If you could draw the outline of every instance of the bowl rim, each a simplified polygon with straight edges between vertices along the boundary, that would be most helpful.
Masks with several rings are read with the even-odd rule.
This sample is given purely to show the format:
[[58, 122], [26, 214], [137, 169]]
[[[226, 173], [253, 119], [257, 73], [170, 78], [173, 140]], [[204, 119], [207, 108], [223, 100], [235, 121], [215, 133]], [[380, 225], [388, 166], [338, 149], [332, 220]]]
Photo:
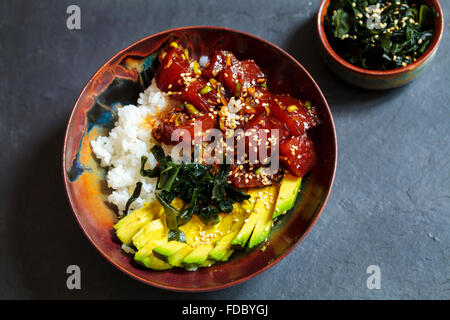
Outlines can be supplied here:
[[[103, 257], [119, 270], [131, 277], [145, 284], [162, 289], [177, 292], [205, 292], [214, 291], [230, 287], [244, 282], [258, 275], [272, 267], [284, 258], [296, 247], [300, 244], [315, 224], [325, 208], [334, 185], [337, 167], [338, 157], [338, 144], [336, 130], [331, 110], [325, 97], [322, 91], [310, 73], [292, 56], [283, 49], [276, 45], [268, 41], [249, 33], [225, 27], [213, 26], [194, 25], [168, 29], [149, 35], [134, 42], [119, 51], [100, 66], [84, 85], [77, 98], [72, 109], [66, 128], [63, 146], [62, 165], [64, 183], [65, 189], [73, 215], [74, 215], [79, 226], [89, 241]], [[190, 31], [191, 30], [203, 30], [222, 31], [234, 33], [255, 39], [279, 51], [301, 69], [307, 76], [311, 80], [312, 84], [318, 92], [320, 97], [324, 103], [326, 113], [330, 120], [330, 127], [333, 138], [331, 151], [334, 156], [334, 162], [332, 166], [332, 175], [329, 181], [329, 187], [319, 208], [311, 218], [309, 225], [299, 239], [291, 244], [281, 255], [262, 268], [246, 276], [223, 284], [206, 287], [181, 287], [166, 285], [138, 275], [129, 270], [112, 259], [91, 236], [83, 225], [75, 208], [75, 202], [69, 190], [69, 182], [67, 169], [66, 165], [67, 143], [69, 139], [69, 130], [73, 121], [76, 111], [81, 99], [88, 87], [101, 72], [106, 67], [113, 61], [125, 52], [142, 43], [156, 37], [176, 32]]]
[[375, 70], [360, 68], [346, 61], [337, 54], [330, 44], [326, 35], [323, 24], [323, 19], [327, 12], [327, 7], [331, 0], [321, 0], [318, 12], [316, 18], [316, 29], [322, 45], [329, 56], [339, 65], [356, 73], [372, 76], [395, 76], [416, 68], [426, 61], [434, 52], [437, 48], [442, 38], [444, 25], [444, 17], [441, 6], [438, 0], [429, 0], [433, 5], [440, 16], [436, 18], [435, 29], [436, 33], [428, 48], [423, 55], [422, 55], [415, 61], [406, 66], [389, 70]]

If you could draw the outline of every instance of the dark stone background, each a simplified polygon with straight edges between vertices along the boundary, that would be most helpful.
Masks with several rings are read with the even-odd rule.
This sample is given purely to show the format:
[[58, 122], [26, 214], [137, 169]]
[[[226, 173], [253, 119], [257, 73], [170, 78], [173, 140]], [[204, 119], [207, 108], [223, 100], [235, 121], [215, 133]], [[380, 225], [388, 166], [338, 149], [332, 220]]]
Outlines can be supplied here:
[[[1, 143], [0, 160], [0, 298], [110, 298], [287, 299], [385, 299], [450, 298], [450, 115], [449, 108], [450, 88], [449, 21], [445, 26], [445, 33], [439, 50], [429, 69], [411, 84], [398, 89], [386, 91], [366, 91], [346, 84], [330, 73], [320, 59], [314, 43], [314, 17], [320, 1], [285, 0], [211, 1], [124, 1], [10, 1], [0, 0], [0, 139]], [[180, 294], [149, 287], [126, 276], [112, 266], [92, 247], [79, 228], [68, 205], [61, 175], [61, 156], [65, 127], [77, 95], [92, 74], [109, 58], [121, 49], [145, 36], [170, 28], [190, 25], [212, 25], [225, 26], [249, 32], [281, 46], [297, 58], [309, 71], [321, 87], [333, 111], [339, 142], [339, 162], [334, 188], [326, 209], [311, 232], [297, 248], [276, 266], [243, 284], [217, 292], [194, 294]], [[82, 291], [66, 289], [66, 267], [71, 264], [80, 265], [82, 272]], [[81, 31], [69, 31], [66, 27], [66, 8], [70, 3], [81, 6]], [[368, 290], [366, 268], [373, 263], [381, 268], [381, 290]], [[450, 8], [450, 2], [441, 1], [446, 13]]]

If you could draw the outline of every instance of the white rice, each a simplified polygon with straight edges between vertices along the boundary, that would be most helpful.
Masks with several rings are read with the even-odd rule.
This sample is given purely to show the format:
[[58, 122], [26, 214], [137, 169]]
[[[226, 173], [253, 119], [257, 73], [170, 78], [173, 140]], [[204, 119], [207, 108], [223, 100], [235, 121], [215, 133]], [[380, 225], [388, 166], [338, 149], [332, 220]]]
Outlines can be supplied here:
[[[131, 196], [135, 188], [137, 182], [142, 182], [142, 188], [140, 196], [131, 204], [130, 209], [135, 209], [141, 207], [144, 203], [154, 201], [157, 178], [149, 178], [140, 176], [141, 157], [145, 155], [148, 159], [145, 169], [153, 169], [156, 165], [156, 161], [150, 150], [154, 144], [151, 137], [151, 128], [146, 120], [150, 116], [156, 116], [167, 109], [172, 107], [172, 103], [164, 92], [160, 91], [157, 87], [155, 81], [143, 92], [140, 93], [137, 102], [137, 106], [133, 105], [128, 105], [124, 106], [118, 110], [118, 118], [114, 128], [110, 131], [108, 136], [101, 136], [91, 142], [91, 146], [94, 153], [101, 163], [101, 166], [108, 169], [106, 180], [113, 192], [107, 197], [108, 201], [117, 206], [120, 215], [125, 208], [126, 203]], [[164, 147], [166, 153], [170, 151], [170, 148]]]

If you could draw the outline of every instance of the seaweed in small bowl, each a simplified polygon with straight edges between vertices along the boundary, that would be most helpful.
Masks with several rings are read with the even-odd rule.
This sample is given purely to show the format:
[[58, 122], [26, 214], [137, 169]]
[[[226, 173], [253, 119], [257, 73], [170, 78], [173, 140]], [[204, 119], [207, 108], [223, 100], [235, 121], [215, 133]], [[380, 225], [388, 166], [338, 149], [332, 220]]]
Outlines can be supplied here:
[[355, 85], [370, 89], [384, 89], [397, 87], [407, 83], [417, 77], [429, 64], [438, 48], [442, 36], [444, 23], [441, 6], [437, 0], [338, 0], [323, 0], [320, 6], [317, 21], [317, 28], [321, 45], [321, 53], [326, 63], [338, 76]]
[[429, 46], [433, 38], [434, 32], [433, 20], [437, 15], [435, 10], [417, 0], [410, 1], [398, 0], [392, 2], [386, 1], [346, 0], [332, 0], [324, 20], [325, 29], [332, 46], [340, 56], [352, 64], [365, 69], [388, 70], [403, 67], [414, 61], [424, 53]]

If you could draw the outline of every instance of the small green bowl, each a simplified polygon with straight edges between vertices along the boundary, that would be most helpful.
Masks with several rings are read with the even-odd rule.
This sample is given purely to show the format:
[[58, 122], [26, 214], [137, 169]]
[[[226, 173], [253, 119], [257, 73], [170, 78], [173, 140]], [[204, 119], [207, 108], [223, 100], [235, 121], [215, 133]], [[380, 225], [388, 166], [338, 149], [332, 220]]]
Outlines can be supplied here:
[[436, 10], [438, 16], [435, 20], [434, 31], [435, 29], [435, 36], [429, 47], [422, 56], [421, 56], [414, 62], [404, 67], [385, 71], [363, 69], [352, 64], [346, 61], [337, 54], [331, 46], [327, 38], [323, 25], [324, 20], [330, 0], [322, 0], [317, 16], [316, 22], [316, 26], [320, 41], [320, 53], [325, 62], [333, 72], [346, 81], [357, 86], [368, 89], [388, 89], [401, 86], [413, 80], [429, 65], [437, 50], [443, 34], [444, 19], [441, 7], [438, 0], [423, 0], [427, 5]]

